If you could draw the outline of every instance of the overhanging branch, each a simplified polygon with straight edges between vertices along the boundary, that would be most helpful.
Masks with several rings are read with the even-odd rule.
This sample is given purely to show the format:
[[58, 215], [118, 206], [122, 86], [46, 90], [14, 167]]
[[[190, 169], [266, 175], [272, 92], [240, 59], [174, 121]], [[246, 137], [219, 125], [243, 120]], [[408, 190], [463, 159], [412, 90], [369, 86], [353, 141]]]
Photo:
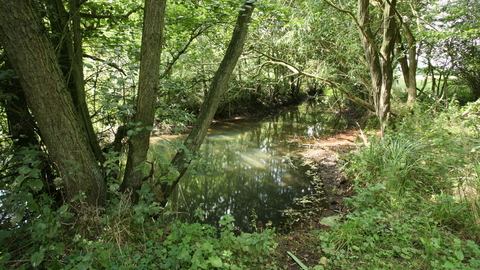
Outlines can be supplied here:
[[99, 19], [126, 19], [132, 14], [136, 12], [141, 9], [141, 6], [139, 6], [135, 8], [127, 13], [122, 15], [102, 14], [97, 14], [96, 12], [92, 13], [79, 13], [82, 18]]
[[323, 0], [325, 3], [332, 7], [336, 10], [342, 13], [344, 13], [348, 15], [352, 18], [359, 29], [361, 33], [368, 41], [373, 47], [376, 52], [385, 60], [384, 56], [380, 53], [380, 51], [378, 47], [372, 38], [368, 35], [367, 34], [353, 13], [347, 10], [342, 9], [327, 0]]
[[372, 112], [376, 112], [373, 106], [363, 100], [353, 97], [349, 92], [344, 89], [337, 83], [327, 79], [322, 78], [312, 74], [301, 71], [300, 69], [289, 63], [283, 60], [275, 58], [257, 50], [253, 50], [263, 56], [272, 60], [273, 61], [268, 61], [263, 64], [262, 67], [267, 64], [272, 64], [281, 65], [286, 67], [294, 73], [293, 75], [299, 75], [318, 80], [323, 82], [327, 84], [331, 87], [337, 89], [345, 95], [348, 99]]

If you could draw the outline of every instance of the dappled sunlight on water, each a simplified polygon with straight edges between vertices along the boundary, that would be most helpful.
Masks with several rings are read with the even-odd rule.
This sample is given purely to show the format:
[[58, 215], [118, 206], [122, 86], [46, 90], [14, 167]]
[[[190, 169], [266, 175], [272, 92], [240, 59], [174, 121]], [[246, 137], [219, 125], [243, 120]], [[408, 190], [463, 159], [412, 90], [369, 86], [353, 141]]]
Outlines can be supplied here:
[[[302, 149], [298, 141], [325, 137], [336, 128], [330, 122], [339, 123], [331, 114], [315, 110], [309, 111], [303, 106], [298, 109], [287, 110], [278, 115], [261, 120], [241, 120], [225, 123], [214, 123], [198, 155], [200, 158], [182, 179], [169, 205], [171, 212], [182, 213], [179, 216], [188, 221], [199, 221], [193, 214], [198, 209], [203, 211], [206, 224], [217, 225], [222, 215], [231, 214], [236, 220], [234, 225], [243, 231], [251, 231], [251, 216], [255, 214], [264, 225], [271, 220], [276, 227], [286, 220], [281, 214], [292, 205], [293, 199], [312, 193], [308, 177], [305, 176], [305, 169], [298, 166], [298, 155]], [[166, 155], [173, 156], [175, 148], [186, 137], [182, 136], [160, 136], [151, 139], [156, 144], [153, 151], [160, 151]]]

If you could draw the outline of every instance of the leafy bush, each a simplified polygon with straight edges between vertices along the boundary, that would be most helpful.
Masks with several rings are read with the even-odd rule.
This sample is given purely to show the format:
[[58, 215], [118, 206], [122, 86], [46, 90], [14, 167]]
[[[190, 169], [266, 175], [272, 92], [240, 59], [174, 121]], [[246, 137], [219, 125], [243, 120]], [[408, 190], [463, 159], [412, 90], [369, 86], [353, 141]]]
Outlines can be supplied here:
[[388, 212], [374, 208], [363, 211], [356, 211], [348, 216], [345, 222], [337, 224], [331, 232], [322, 232], [318, 237], [322, 240], [321, 251], [328, 260], [328, 265], [333, 269], [450, 269], [478, 269], [480, 262], [479, 258], [480, 252], [479, 246], [470, 240], [464, 241], [443, 230], [439, 224], [425, 212], [406, 212], [401, 215], [395, 212]]
[[273, 239], [274, 229], [267, 229], [260, 233], [245, 233], [235, 234], [234, 221], [229, 214], [224, 216], [220, 222], [222, 228], [218, 229], [211, 226], [198, 223], [191, 224], [177, 221], [169, 225], [152, 218], [162, 210], [153, 201], [153, 195], [147, 186], [140, 191], [143, 200], [133, 207], [129, 204], [127, 198], [112, 200], [104, 210], [104, 214], [90, 213], [89, 222], [96, 222], [99, 230], [87, 234], [82, 227], [81, 220], [88, 217], [71, 214], [66, 205], [55, 211], [46, 206], [37, 211], [35, 217], [9, 231], [3, 231], [0, 235], [1, 241], [0, 268], [28, 269], [32, 267], [40, 267], [48, 269], [210, 269], [215, 268], [230, 269], [260, 268], [265, 269], [265, 265], [273, 265], [271, 254], [276, 245]]
[[330, 231], [322, 231], [317, 236], [324, 243], [319, 247], [323, 258], [320, 269], [480, 269], [480, 249], [477, 243], [480, 233], [479, 181], [480, 164], [478, 132], [478, 117], [472, 115], [479, 111], [475, 103], [462, 109], [451, 102], [443, 111], [434, 113], [426, 108], [418, 109], [403, 118], [401, 122], [382, 139], [371, 137], [366, 145], [360, 147], [350, 155], [347, 173], [354, 181], [356, 196], [344, 199], [353, 211], [345, 216], [325, 219], [323, 223], [333, 227]]

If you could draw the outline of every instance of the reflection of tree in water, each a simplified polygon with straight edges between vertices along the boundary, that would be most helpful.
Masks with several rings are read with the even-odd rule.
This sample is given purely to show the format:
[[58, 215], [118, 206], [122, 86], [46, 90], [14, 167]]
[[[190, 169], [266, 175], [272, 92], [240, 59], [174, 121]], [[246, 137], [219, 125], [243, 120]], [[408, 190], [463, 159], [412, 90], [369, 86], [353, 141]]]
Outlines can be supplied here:
[[209, 174], [186, 175], [180, 183], [178, 197], [178, 212], [193, 213], [201, 206], [205, 214], [206, 223], [218, 226], [218, 221], [222, 215], [231, 214], [235, 219], [235, 225], [242, 230], [250, 230], [251, 216], [254, 212], [264, 224], [271, 220], [277, 227], [283, 220], [281, 211], [289, 208], [292, 204], [293, 199], [312, 193], [304, 173], [294, 169], [285, 160], [285, 155], [290, 155], [298, 150], [298, 146], [290, 142], [296, 137], [306, 137], [314, 135], [319, 136], [328, 129], [319, 116], [326, 114], [302, 113], [296, 110], [283, 113], [262, 122], [242, 121], [216, 126], [211, 130], [209, 135], [201, 150], [200, 157], [205, 158], [211, 158], [215, 169]]

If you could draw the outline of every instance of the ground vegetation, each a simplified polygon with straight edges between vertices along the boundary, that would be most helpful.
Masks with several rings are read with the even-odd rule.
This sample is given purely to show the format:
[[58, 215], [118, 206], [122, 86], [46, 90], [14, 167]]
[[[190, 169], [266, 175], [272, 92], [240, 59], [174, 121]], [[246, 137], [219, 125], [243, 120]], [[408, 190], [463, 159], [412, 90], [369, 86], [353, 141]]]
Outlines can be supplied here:
[[[479, 156], [479, 23], [476, 1], [451, 0], [447, 6], [444, 1], [344, 0], [264, 0], [119, 1], [101, 0], [0, 0], [0, 269], [309, 269], [478, 269], [480, 253]], [[328, 110], [351, 118], [358, 130], [309, 145], [305, 160], [319, 196], [299, 199], [304, 214], [291, 213], [291, 234], [284, 235], [251, 217], [253, 232], [238, 232], [230, 215], [223, 216], [219, 228], [200, 223], [175, 222], [163, 206], [190, 163], [198, 163], [197, 151], [212, 120], [270, 112], [302, 101], [325, 104]], [[193, 130], [172, 161], [150, 150], [150, 137], [156, 133], [179, 133]], [[200, 209], [190, 215], [204, 216]]]

